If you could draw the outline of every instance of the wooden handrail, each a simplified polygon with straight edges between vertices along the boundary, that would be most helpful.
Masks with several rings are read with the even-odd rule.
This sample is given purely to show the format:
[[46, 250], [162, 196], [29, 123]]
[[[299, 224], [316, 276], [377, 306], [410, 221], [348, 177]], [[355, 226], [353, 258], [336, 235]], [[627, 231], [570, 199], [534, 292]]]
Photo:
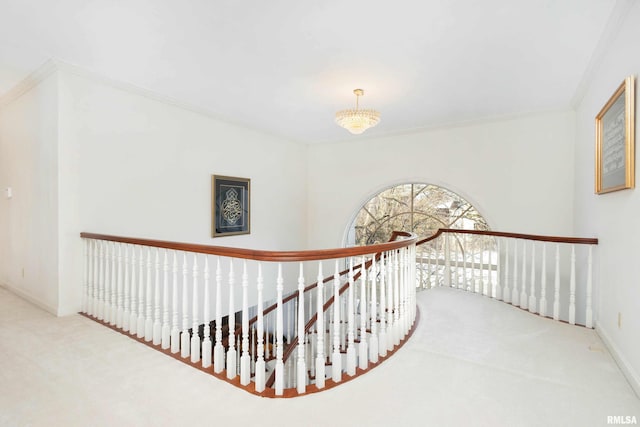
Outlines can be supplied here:
[[351, 257], [399, 249], [417, 242], [417, 237], [414, 233], [394, 232], [394, 236], [402, 236], [406, 239], [371, 245], [318, 250], [292, 251], [271, 251], [247, 249], [184, 243], [107, 235], [85, 232], [81, 232], [80, 238], [102, 240], [183, 251], [261, 261], [283, 262], [321, 260]]
[[582, 238], [572, 237], [550, 236], [524, 234], [483, 230], [451, 229], [442, 228], [437, 230], [434, 234], [426, 238], [420, 240], [415, 244], [418, 246], [435, 239], [444, 233], [453, 233], [468, 234], [483, 235], [499, 237], [504, 237], [547, 242], [560, 243], [580, 244], [597, 245], [599, 240], [596, 238]]

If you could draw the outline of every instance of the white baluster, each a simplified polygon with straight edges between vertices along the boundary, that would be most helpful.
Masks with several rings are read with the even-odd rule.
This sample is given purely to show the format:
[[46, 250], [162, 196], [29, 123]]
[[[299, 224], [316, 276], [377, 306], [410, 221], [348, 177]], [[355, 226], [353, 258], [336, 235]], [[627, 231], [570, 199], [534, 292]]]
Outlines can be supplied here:
[[124, 244], [124, 256], [123, 260], [124, 266], [124, 275], [123, 279], [124, 285], [124, 304], [122, 318], [122, 327], [123, 331], [128, 332], [130, 329], [130, 318], [131, 314], [130, 305], [130, 286], [129, 267], [130, 261], [128, 255], [128, 245]]
[[131, 260], [130, 258], [131, 273], [130, 271], [131, 276], [130, 281], [131, 279], [131, 308], [129, 324], [129, 333], [132, 335], [136, 334], [137, 330], [137, 321], [138, 313], [137, 309], [138, 299], [137, 301], [138, 292], [136, 278], [137, 263], [136, 261], [135, 250], [136, 248], [133, 244], [131, 247]]
[[152, 300], [153, 296], [152, 285], [152, 276], [151, 269], [152, 265], [151, 256], [151, 249], [147, 246], [147, 259], [146, 282], [146, 309], [145, 326], [144, 337], [147, 342], [152, 340], [153, 336], [153, 309]]
[[420, 285], [421, 289], [426, 289], [426, 287], [424, 277], [424, 258], [422, 253], [421, 252], [420, 259], [420, 272], [419, 279], [420, 277], [419, 283], [419, 287]]
[[[430, 290], [433, 286], [433, 284], [431, 281], [432, 273], [433, 269], [431, 265], [431, 254], [427, 255], [427, 284], [426, 288]], [[427, 251], [426, 246], [425, 249], [422, 253], [423, 253], [423, 255], [428, 252]]]
[[385, 253], [381, 253], [380, 264], [380, 323], [379, 344], [378, 351], [380, 356], [385, 357], [387, 354], [387, 347], [386, 318], [387, 299], [386, 298], [386, 262]]
[[257, 359], [255, 365], [255, 388], [256, 392], [263, 392], [265, 389], [265, 370], [266, 368], [264, 356], [264, 329], [263, 306], [263, 294], [264, 282], [262, 274], [262, 266], [260, 262], [258, 265], [257, 290], [258, 297], [257, 314], [257, 347], [256, 345]]
[[462, 274], [463, 278], [462, 289], [469, 291], [470, 287], [468, 279], [468, 272], [469, 274], [467, 260], [469, 247], [468, 240], [468, 235], [464, 234], [463, 233], [462, 238], [464, 243], [462, 251], [463, 259], [463, 270]]
[[434, 261], [435, 263], [435, 285], [433, 286], [441, 286], [440, 278], [441, 274], [439, 269], [440, 261], [440, 252], [436, 252]]
[[401, 336], [400, 317], [400, 265], [399, 258], [400, 256], [399, 251], [395, 251], [394, 254], [394, 310], [393, 333], [393, 340], [394, 346], [399, 344]]
[[317, 319], [316, 322], [316, 349], [317, 353], [315, 363], [316, 387], [320, 388], [324, 388], [325, 384], [325, 355], [324, 351], [325, 347], [324, 343], [325, 327], [323, 308], [324, 302], [324, 288], [323, 277], [322, 262], [318, 261], [317, 291], [316, 306]]
[[111, 301], [112, 283], [110, 263], [110, 242], [105, 242], [104, 245], [105, 249], [104, 254], [104, 288], [103, 313], [103, 320], [106, 324], [110, 322], [111, 314]]
[[82, 291], [81, 312], [88, 313], [88, 309], [89, 277], [90, 264], [89, 257], [89, 247], [90, 241], [83, 238], [83, 257], [84, 261], [83, 266], [83, 276]]
[[202, 353], [202, 368], [209, 368], [212, 364], [212, 344], [210, 336], [210, 300], [209, 283], [210, 275], [208, 259], [209, 257], [205, 254], [203, 296], [204, 301], [203, 316], [203, 324], [204, 322], [203, 330]]
[[569, 323], [573, 325], [575, 324], [575, 298], [576, 276], [576, 263], [575, 246], [573, 243], [571, 246], [571, 261], [570, 284], [569, 312]]
[[154, 295], [154, 311], [153, 330], [152, 334], [153, 344], [157, 345], [161, 344], [162, 331], [161, 318], [161, 303], [160, 280], [160, 272], [159, 249], [156, 248], [155, 253]]
[[118, 249], [117, 254], [117, 264], [116, 281], [117, 285], [116, 290], [117, 290], [116, 299], [116, 326], [122, 329], [124, 312], [123, 307], [124, 288], [122, 273], [122, 262], [123, 264], [122, 255], [122, 243], [117, 243], [116, 245]]
[[542, 255], [541, 278], [541, 294], [539, 304], [539, 313], [541, 317], [546, 317], [547, 302], [546, 297], [546, 279], [547, 281], [546, 274], [546, 244], [547, 243], [543, 242], [542, 251]]
[[105, 259], [104, 252], [105, 242], [99, 240], [99, 278], [98, 283], [99, 291], [98, 293], [99, 295], [97, 303], [97, 316], [98, 320], [104, 320], [105, 302], [106, 301], [105, 294], [105, 276], [106, 272], [105, 265]]
[[460, 285], [459, 264], [458, 247], [457, 243], [458, 239], [458, 235], [453, 233], [453, 247], [452, 249], [454, 261], [453, 272], [452, 283], [452, 287], [458, 288], [462, 285]]
[[227, 379], [234, 379], [237, 375], [237, 355], [235, 345], [235, 309], [234, 292], [235, 276], [233, 268], [233, 260], [230, 260], [229, 283], [229, 336], [228, 340], [229, 344], [229, 348], [227, 352]]
[[283, 357], [284, 347], [283, 332], [284, 328], [283, 321], [283, 287], [282, 264], [278, 263], [278, 274], [276, 284], [277, 294], [276, 329], [276, 355], [275, 378], [275, 395], [282, 395], [284, 388], [284, 368]]
[[301, 262], [299, 266], [298, 289], [298, 333], [297, 364], [297, 379], [296, 384], [298, 393], [301, 394], [306, 393], [307, 373], [305, 357], [305, 329], [304, 300], [304, 282], [303, 265]]
[[[483, 236], [480, 240], [481, 241], [480, 246], [480, 270], [481, 286], [481, 290], [480, 290], [483, 295], [489, 295], [488, 283], [485, 279], [485, 270], [484, 257], [486, 250], [485, 240]], [[490, 269], [489, 262], [486, 265], [486, 270]]]
[[333, 311], [334, 334], [332, 364], [332, 378], [334, 382], [340, 382], [342, 379], [342, 357], [340, 352], [341, 336], [341, 322], [340, 301], [340, 297], [339, 293], [340, 289], [340, 274], [338, 262], [336, 258], [334, 268], [334, 313]]
[[559, 312], [560, 296], [559, 292], [560, 284], [560, 256], [559, 251], [560, 245], [556, 243], [555, 262], [555, 269], [554, 292], [554, 299], [553, 320], [559, 320]]
[[353, 259], [350, 259], [348, 278], [349, 282], [348, 293], [348, 304], [347, 313], [348, 329], [347, 334], [348, 334], [347, 357], [347, 374], [350, 376], [354, 376], [356, 371], [356, 361], [355, 338], [355, 324], [354, 301], [355, 286], [353, 266]]
[[92, 270], [93, 272], [92, 291], [91, 310], [90, 314], [95, 317], [97, 316], [98, 305], [99, 297], [99, 282], [100, 278], [99, 271], [99, 252], [98, 241], [93, 240], [92, 242], [93, 252], [92, 250], [93, 260], [93, 266]]
[[[470, 250], [471, 256], [471, 279], [467, 291], [474, 292], [478, 292], [478, 281], [476, 277], [477, 275], [476, 259], [475, 248], [472, 242]], [[475, 240], [477, 239], [472, 239]]]
[[116, 248], [117, 243], [113, 242], [112, 244], [111, 261], [111, 283], [112, 281], [111, 290], [111, 307], [110, 324], [116, 326], [117, 322], [118, 310], [118, 304], [119, 284], [120, 284], [117, 264], [118, 264]]
[[145, 292], [145, 287], [143, 274], [144, 266], [143, 247], [141, 246], [139, 251], [138, 266], [138, 314], [136, 332], [137, 337], [142, 338], [144, 337], [145, 327], [145, 319], [144, 312], [145, 302], [144, 298]]
[[393, 266], [394, 252], [391, 251], [387, 253], [386, 263], [387, 261], [387, 295], [386, 314], [387, 318], [386, 333], [386, 345], [387, 351], [392, 351], [394, 346], [394, 311], [393, 307], [394, 301], [394, 270]]
[[85, 296], [86, 300], [83, 302], [83, 312], [89, 315], [93, 315], [94, 281], [94, 277], [93, 248], [93, 240], [89, 239], [85, 239], [86, 249], [86, 272], [86, 281]]
[[511, 303], [510, 281], [509, 272], [509, 238], [505, 238], [505, 247], [504, 270], [504, 275], [502, 283], [503, 297], [504, 302]]
[[358, 357], [360, 369], [367, 369], [368, 365], [368, 354], [366, 325], [367, 321], [366, 287], [366, 280], [365, 257], [362, 257], [360, 272], [361, 273], [360, 280], [360, 304], [359, 302], [360, 310], [360, 324], [361, 322], [360, 334], [359, 353]]
[[592, 276], [593, 264], [593, 246], [589, 244], [588, 251], [587, 281], [586, 298], [586, 317], [585, 326], [588, 328], [593, 328], [593, 322], [592, 299], [592, 284], [593, 280]]
[[401, 328], [399, 338], [403, 339], [408, 331], [408, 324], [407, 301], [407, 286], [409, 278], [408, 271], [407, 252], [407, 248], [403, 248], [399, 250], [400, 254], [401, 268], [400, 295], [400, 316], [401, 322], [400, 324]]
[[532, 241], [531, 269], [531, 274], [530, 291], [528, 308], [530, 313], [535, 313], [537, 304], [535, 284], [535, 272], [536, 268], [535, 249], [535, 243], [536, 242]]
[[[483, 245], [484, 250], [487, 254], [487, 258], [488, 258], [486, 267], [487, 273], [487, 282], [486, 295], [495, 298], [494, 288], [493, 283], [493, 251], [490, 249], [488, 244]], [[488, 239], [484, 239], [485, 241]]]
[[246, 260], [243, 263], [242, 286], [243, 295], [242, 300], [242, 348], [241, 346], [242, 355], [240, 361], [240, 378], [241, 385], [249, 385], [251, 373], [250, 370], [249, 343], [249, 323], [248, 312], [249, 308], [248, 303], [248, 280], [247, 265]]
[[522, 281], [521, 286], [520, 303], [520, 307], [524, 309], [528, 309], [528, 298], [526, 290], [527, 286], [526, 285], [526, 250], [527, 242], [523, 240], [522, 251]]
[[516, 306], [520, 306], [520, 295], [517, 287], [518, 281], [518, 240], [514, 240], [514, 246], [513, 269], [513, 282], [512, 295], [511, 293], [512, 299], [512, 304]]
[[496, 246], [496, 278], [495, 282], [492, 287], [492, 297], [502, 301], [502, 289], [501, 285], [502, 281], [501, 272], [501, 249], [500, 240], [497, 238], [495, 238]]
[[170, 346], [170, 336], [169, 313], [169, 281], [168, 277], [169, 269], [168, 256], [168, 252], [169, 251], [165, 250], [163, 260], [163, 286], [162, 284], [163, 292], [163, 300], [162, 304], [163, 308], [162, 322], [161, 335], [161, 349], [168, 349]]
[[450, 242], [450, 234], [446, 233], [444, 236], [444, 244], [445, 248], [444, 251], [445, 258], [444, 279], [444, 285], [450, 288], [451, 284], [451, 265]]
[[178, 269], [177, 252], [173, 250], [172, 271], [172, 313], [171, 344], [171, 353], [176, 353], [180, 351], [180, 333], [179, 328], [178, 305]]
[[[371, 283], [370, 292], [371, 298], [370, 302], [371, 306], [370, 313], [371, 324], [370, 329], [369, 352], [369, 360], [373, 363], [378, 363], [378, 358], [379, 344], [377, 330], [377, 276], [377, 268], [376, 255], [372, 256], [371, 264], [370, 283]], [[457, 258], [456, 260], [456, 267], [457, 265]]]
[[221, 295], [222, 279], [222, 273], [220, 260], [218, 256], [216, 264], [216, 298], [215, 296], [216, 304], [215, 336], [214, 357], [213, 363], [214, 365], [214, 372], [219, 373], [224, 369], [224, 347], [222, 343], [222, 299]]
[[104, 323], [111, 323], [112, 303], [112, 295], [114, 292], [115, 282], [113, 276], [112, 270], [112, 266], [113, 262], [111, 253], [112, 249], [112, 242], [105, 242], [105, 295], [104, 318]]
[[190, 343], [191, 345], [190, 351], [191, 361], [193, 363], [200, 361], [200, 347], [198, 309], [199, 304], [198, 291], [198, 287], [199, 271], [197, 265], [197, 254], [194, 254], [193, 258], [192, 277], [192, 331]]
[[188, 266], [186, 253], [183, 253], [182, 278], [182, 314], [183, 318], [182, 321], [181, 344], [181, 357], [186, 358], [190, 356], [190, 335], [188, 329], [188, 320], [189, 322], [188, 313]]

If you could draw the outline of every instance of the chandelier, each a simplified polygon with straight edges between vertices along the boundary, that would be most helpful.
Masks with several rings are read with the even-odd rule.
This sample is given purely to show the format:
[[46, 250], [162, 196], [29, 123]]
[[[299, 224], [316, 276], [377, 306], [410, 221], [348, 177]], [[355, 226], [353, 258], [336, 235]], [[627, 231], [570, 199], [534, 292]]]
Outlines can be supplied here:
[[353, 134], [360, 134], [369, 128], [377, 125], [380, 120], [380, 113], [372, 109], [359, 109], [359, 97], [364, 95], [364, 91], [361, 89], [356, 89], [353, 91], [356, 96], [356, 108], [337, 111], [335, 120], [337, 124], [346, 129]]

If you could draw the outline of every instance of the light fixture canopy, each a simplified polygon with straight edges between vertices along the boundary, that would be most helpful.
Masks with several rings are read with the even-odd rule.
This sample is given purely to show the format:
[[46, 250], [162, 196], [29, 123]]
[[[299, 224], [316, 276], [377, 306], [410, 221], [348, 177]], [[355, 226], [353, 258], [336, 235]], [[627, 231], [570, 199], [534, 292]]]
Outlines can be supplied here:
[[336, 123], [353, 134], [360, 134], [369, 128], [376, 126], [380, 120], [380, 113], [372, 109], [359, 109], [359, 97], [364, 95], [364, 89], [356, 89], [353, 91], [356, 96], [356, 105], [355, 109], [349, 109], [338, 111], [335, 118]]

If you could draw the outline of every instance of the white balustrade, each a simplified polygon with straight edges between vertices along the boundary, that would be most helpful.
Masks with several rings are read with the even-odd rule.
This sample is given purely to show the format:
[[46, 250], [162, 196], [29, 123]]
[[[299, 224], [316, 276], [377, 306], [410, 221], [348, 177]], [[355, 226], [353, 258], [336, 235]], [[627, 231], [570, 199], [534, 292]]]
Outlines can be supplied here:
[[[482, 294], [508, 303], [544, 317], [550, 316], [555, 320], [562, 320], [572, 324], [579, 324], [592, 328], [594, 323], [593, 296], [593, 246], [598, 243], [594, 239], [558, 238], [554, 237], [518, 235], [511, 237], [504, 233], [483, 232], [462, 230], [447, 230], [435, 238], [439, 240], [429, 244], [443, 249], [443, 254], [433, 253], [431, 261], [420, 261], [420, 265], [428, 265], [432, 261], [436, 264], [438, 259], [445, 259], [445, 285], [449, 274], [451, 286]], [[553, 271], [547, 268], [547, 246], [548, 242], [555, 242], [555, 263]], [[449, 248], [453, 240], [463, 246], [460, 250]], [[553, 301], [551, 313], [548, 298], [553, 294]], [[416, 281], [416, 288], [423, 289], [422, 281]], [[584, 250], [582, 258], [578, 256], [577, 250]], [[387, 323], [387, 334], [391, 326], [391, 319]], [[404, 289], [400, 288], [401, 298], [409, 298], [401, 294]], [[398, 311], [402, 316], [403, 310], [401, 305]], [[457, 263], [462, 255], [462, 265]], [[585, 298], [579, 303], [579, 295]], [[466, 263], [467, 255], [472, 262]], [[460, 282], [468, 284], [459, 287]], [[392, 298], [389, 291], [387, 298]], [[541, 246], [539, 251], [535, 246]], [[551, 282], [553, 287], [547, 287]]]
[[[403, 248], [400, 243], [393, 249], [324, 259], [314, 254], [318, 271], [317, 282], [307, 286], [302, 261], [297, 265], [298, 275], [293, 277], [292, 262], [269, 261], [265, 271], [263, 263], [249, 255], [242, 257], [242, 279], [236, 281], [237, 258], [230, 252], [193, 252], [137, 239], [114, 239], [84, 238], [82, 279], [82, 312], [127, 334], [136, 335], [149, 345], [180, 355], [181, 359], [198, 365], [216, 375], [246, 387], [253, 383], [255, 392], [281, 396], [289, 389], [300, 394], [307, 393], [309, 383], [321, 388], [344, 381], [342, 375], [355, 376], [357, 368], [367, 369], [375, 365], [404, 341], [416, 315], [414, 282], [419, 279], [428, 288], [438, 282], [431, 270], [442, 266], [442, 262], [427, 266], [418, 274], [415, 270], [416, 250]], [[459, 247], [454, 258], [457, 267], [453, 273], [456, 286], [464, 286], [463, 254]], [[240, 288], [242, 302], [237, 314], [235, 296]], [[323, 269], [332, 258], [333, 266], [326, 278]], [[236, 324], [236, 316], [242, 316], [242, 326]], [[347, 270], [340, 271], [339, 265], [348, 264]], [[211, 276], [210, 265], [216, 269]]]

